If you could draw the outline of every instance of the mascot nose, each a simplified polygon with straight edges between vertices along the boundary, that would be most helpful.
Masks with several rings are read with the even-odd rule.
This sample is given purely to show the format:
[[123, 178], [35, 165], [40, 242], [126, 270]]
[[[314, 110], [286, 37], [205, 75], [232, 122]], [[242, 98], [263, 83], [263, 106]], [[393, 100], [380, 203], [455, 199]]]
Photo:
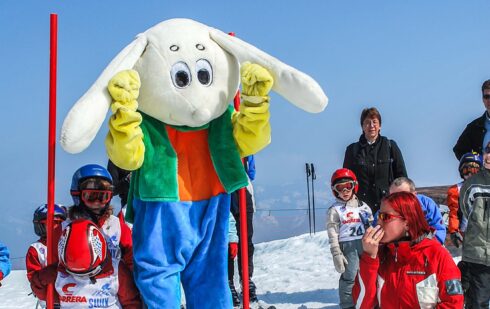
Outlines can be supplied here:
[[192, 116], [193, 119], [198, 122], [209, 122], [211, 115], [210, 111], [206, 109], [199, 109], [194, 112]]

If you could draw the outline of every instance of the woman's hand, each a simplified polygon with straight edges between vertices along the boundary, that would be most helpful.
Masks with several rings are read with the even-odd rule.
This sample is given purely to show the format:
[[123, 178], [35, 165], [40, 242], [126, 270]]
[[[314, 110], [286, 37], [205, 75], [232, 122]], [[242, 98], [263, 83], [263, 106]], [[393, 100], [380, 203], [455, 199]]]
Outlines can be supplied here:
[[371, 227], [368, 228], [362, 239], [362, 243], [364, 252], [365, 252], [372, 257], [370, 258], [376, 258], [378, 251], [379, 243], [382, 238], [384, 235], [384, 231], [379, 224], [377, 226], [373, 228]]

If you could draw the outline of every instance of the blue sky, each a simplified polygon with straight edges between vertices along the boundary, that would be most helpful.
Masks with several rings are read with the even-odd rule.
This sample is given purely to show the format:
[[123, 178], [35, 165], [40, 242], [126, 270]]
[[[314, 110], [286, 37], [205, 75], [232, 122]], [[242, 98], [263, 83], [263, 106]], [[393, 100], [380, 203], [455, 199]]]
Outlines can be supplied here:
[[[322, 114], [306, 114], [273, 93], [271, 102], [272, 144], [256, 157], [258, 171], [256, 183], [260, 208], [281, 208], [295, 200], [305, 201], [304, 162], [314, 162], [317, 170], [318, 207], [331, 195], [326, 185], [332, 172], [342, 164], [345, 147], [360, 135], [359, 116], [362, 108], [376, 105], [383, 117], [382, 134], [396, 140], [404, 155], [409, 175], [419, 185], [436, 185], [451, 184], [458, 181], [457, 162], [452, 152], [453, 145], [466, 124], [483, 113], [480, 89], [481, 83], [490, 77], [490, 45], [488, 19], [490, 2], [486, 1], [243, 1], [111, 1], [32, 1], [0, 1], [0, 25], [2, 42], [0, 50], [2, 109], [2, 120], [0, 160], [3, 164], [3, 176], [0, 182], [2, 201], [0, 208], [3, 218], [0, 228], [0, 240], [12, 248], [13, 256], [23, 256], [29, 243], [35, 239], [30, 221], [33, 209], [46, 200], [49, 54], [49, 13], [59, 14], [58, 83], [58, 133], [65, 115], [77, 99], [88, 89], [112, 58], [139, 33], [161, 21], [177, 17], [191, 18], [227, 32], [234, 31], [239, 37], [315, 78], [331, 100]], [[67, 154], [58, 146], [56, 156], [56, 200], [64, 204], [70, 204], [69, 187], [73, 171], [85, 163], [106, 163], [103, 139], [106, 131], [105, 126], [86, 152], [75, 155]]]

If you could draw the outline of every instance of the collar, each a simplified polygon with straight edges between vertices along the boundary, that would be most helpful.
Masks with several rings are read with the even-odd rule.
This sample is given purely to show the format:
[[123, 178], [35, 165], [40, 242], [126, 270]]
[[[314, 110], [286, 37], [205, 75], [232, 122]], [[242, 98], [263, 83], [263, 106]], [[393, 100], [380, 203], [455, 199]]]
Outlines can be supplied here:
[[352, 197], [350, 200], [346, 201], [343, 200], [339, 198], [336, 198], [336, 201], [341, 204], [345, 207], [350, 207], [357, 208], [359, 205], [359, 201], [356, 195], [354, 193]]
[[359, 142], [362, 147], [364, 147], [370, 145], [376, 145], [381, 139], [383, 137], [379, 134], [375, 141], [370, 143], [362, 133], [359, 139]]
[[385, 245], [386, 249], [390, 253], [387, 255], [392, 256], [395, 262], [405, 263], [409, 260], [413, 253], [421, 248], [424, 248], [431, 243], [425, 244], [427, 243], [423, 241], [427, 239], [432, 239], [434, 236], [434, 232], [432, 229], [429, 233], [425, 233], [420, 236], [414, 240], [402, 240], [393, 242]]

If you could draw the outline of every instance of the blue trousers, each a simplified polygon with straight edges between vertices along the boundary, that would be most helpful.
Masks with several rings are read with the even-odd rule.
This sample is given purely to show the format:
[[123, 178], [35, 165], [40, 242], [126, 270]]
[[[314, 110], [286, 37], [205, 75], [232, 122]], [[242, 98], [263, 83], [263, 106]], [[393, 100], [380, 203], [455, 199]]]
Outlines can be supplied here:
[[155, 308], [176, 309], [180, 308], [181, 294], [181, 283], [184, 290], [187, 309], [200, 308], [232, 308], [231, 292], [228, 285], [227, 272], [228, 231], [230, 208], [230, 196], [226, 194], [221, 194], [208, 200], [193, 202], [146, 202], [136, 199], [133, 203], [135, 217], [133, 228], [134, 273], [135, 281], [145, 301], [149, 308]]

